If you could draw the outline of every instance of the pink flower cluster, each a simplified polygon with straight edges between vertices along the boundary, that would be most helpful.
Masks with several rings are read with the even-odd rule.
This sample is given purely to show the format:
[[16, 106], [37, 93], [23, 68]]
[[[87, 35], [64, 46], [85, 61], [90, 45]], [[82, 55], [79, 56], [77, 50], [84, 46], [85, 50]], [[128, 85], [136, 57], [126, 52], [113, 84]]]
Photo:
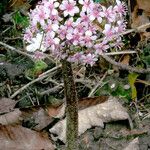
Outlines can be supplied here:
[[[38, 4], [35, 9], [31, 11], [29, 15], [30, 21], [30, 25], [26, 30], [24, 36], [24, 40], [28, 43], [27, 50], [33, 52], [39, 50], [43, 52], [50, 51], [54, 58], [61, 59], [67, 58], [68, 61], [81, 63], [84, 64], [90, 64], [91, 66], [97, 61], [97, 57], [103, 52], [106, 52], [110, 46], [114, 46], [117, 41], [117, 46], [115, 47], [120, 47], [122, 45], [121, 38], [118, 34], [125, 30], [126, 25], [124, 21], [124, 16], [126, 13], [126, 8], [124, 4], [119, 1], [121, 0], [116, 0], [116, 3], [114, 5], [107, 8], [98, 3], [94, 3], [93, 0], [63, 0], [60, 2], [57, 0], [44, 0]], [[98, 38], [103, 38], [103, 41], [97, 42]]]

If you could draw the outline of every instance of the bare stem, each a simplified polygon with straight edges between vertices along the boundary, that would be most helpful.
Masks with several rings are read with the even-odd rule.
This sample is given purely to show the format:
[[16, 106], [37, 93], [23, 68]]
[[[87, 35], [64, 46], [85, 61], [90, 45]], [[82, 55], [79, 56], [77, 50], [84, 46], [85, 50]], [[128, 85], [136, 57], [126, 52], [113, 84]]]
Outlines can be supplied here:
[[70, 63], [66, 59], [62, 60], [62, 70], [64, 81], [64, 89], [66, 101], [66, 121], [67, 119], [66, 126], [66, 150], [78, 150], [78, 104], [76, 91], [74, 79], [73, 74], [71, 63]]

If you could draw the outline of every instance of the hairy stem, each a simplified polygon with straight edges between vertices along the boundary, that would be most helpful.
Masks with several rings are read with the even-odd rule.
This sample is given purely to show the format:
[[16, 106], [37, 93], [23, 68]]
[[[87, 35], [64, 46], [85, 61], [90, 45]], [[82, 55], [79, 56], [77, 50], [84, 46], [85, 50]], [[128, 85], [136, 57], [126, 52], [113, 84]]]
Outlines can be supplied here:
[[66, 101], [66, 121], [67, 119], [66, 126], [66, 150], [78, 150], [78, 104], [76, 91], [74, 79], [73, 74], [71, 63], [69, 62], [65, 59], [66, 60], [62, 60], [62, 70], [64, 81], [64, 89]]

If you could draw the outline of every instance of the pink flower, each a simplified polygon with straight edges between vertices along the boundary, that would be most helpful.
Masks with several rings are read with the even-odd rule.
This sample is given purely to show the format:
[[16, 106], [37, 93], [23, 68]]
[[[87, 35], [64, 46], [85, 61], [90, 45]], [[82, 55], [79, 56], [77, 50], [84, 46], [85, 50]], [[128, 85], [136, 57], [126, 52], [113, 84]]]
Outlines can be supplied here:
[[85, 32], [85, 35], [80, 43], [81, 43], [82, 46], [87, 46], [85, 47], [91, 48], [93, 45], [93, 41], [97, 39], [97, 36], [92, 34], [93, 33], [89, 30]]
[[103, 13], [106, 18], [109, 22], [115, 22], [116, 20], [116, 14], [113, 10], [113, 7], [111, 6], [106, 9], [106, 7], [102, 6]]
[[111, 25], [112, 24], [105, 24], [105, 26], [103, 32], [103, 33], [106, 37], [106, 38], [110, 39], [114, 34], [115, 31], [114, 30]]
[[73, 45], [79, 45], [80, 42], [82, 37], [82, 33], [81, 33], [76, 30], [75, 29], [73, 33], [73, 37], [72, 41]]
[[126, 15], [127, 9], [125, 3], [121, 2], [120, 0], [116, 0], [117, 5], [115, 5], [114, 10], [122, 16], [122, 15]]
[[81, 62], [82, 57], [83, 53], [84, 52], [78, 52], [72, 56], [71, 55], [68, 59], [68, 61], [73, 62], [77, 62], [77, 63]]
[[74, 0], [63, 0], [61, 5], [59, 6], [60, 10], [63, 10], [64, 12], [64, 17], [69, 16], [67, 15], [74, 16], [74, 14], [79, 13], [79, 9], [76, 5], [76, 1]]
[[126, 25], [124, 22], [125, 21], [120, 20], [118, 21], [117, 22], [118, 27], [117, 25], [115, 28], [116, 33], [120, 33], [124, 31], [125, 31]]
[[84, 13], [86, 12], [82, 12], [80, 13], [81, 19], [80, 17], [81, 22], [88, 23], [90, 22], [90, 20], [89, 16]]
[[59, 36], [61, 40], [64, 40], [66, 38], [67, 32], [67, 27], [63, 25], [61, 25], [58, 31]]
[[49, 17], [49, 20], [53, 21], [53, 22], [58, 24], [63, 20], [58, 14], [54, 15], [51, 14]]
[[35, 37], [32, 37], [31, 41], [28, 42], [31, 44], [27, 45], [27, 48], [26, 46], [27, 51], [31, 52], [35, 52], [37, 50], [41, 50], [43, 52], [47, 51], [46, 50], [46, 48], [43, 44], [43, 40], [44, 34], [42, 33], [37, 33]]
[[104, 51], [105, 53], [107, 49], [109, 49], [110, 46], [108, 45], [106, 41], [104, 41], [100, 43], [95, 45], [96, 46], [94, 46], [96, 50], [95, 54], [101, 55]]
[[24, 35], [24, 40], [30, 42], [33, 36], [33, 34], [31, 30], [29, 29], [31, 28], [27, 28]]
[[35, 14], [34, 18], [36, 22], [39, 22], [43, 27], [45, 24], [45, 20], [48, 19], [49, 15], [45, 12], [45, 10], [41, 8], [39, 8], [38, 12], [40, 13], [36, 14]]
[[88, 23], [84, 22], [82, 22], [81, 18], [79, 19], [77, 19], [75, 23], [75, 30], [79, 31], [78, 32], [83, 34], [88, 30], [89, 22]]
[[117, 49], [122, 49], [120, 48], [124, 45], [122, 41], [121, 37], [116, 37], [115, 42], [115, 43], [110, 44], [110, 47], [114, 47], [117, 51]]
[[98, 60], [94, 54], [88, 53], [90, 54], [84, 55], [82, 55], [82, 60], [83, 64], [88, 64], [92, 66], [94, 65], [97, 60]]
[[45, 43], [45, 47], [49, 48], [49, 47], [53, 49], [54, 49], [55, 45], [58, 45], [60, 41], [60, 39], [56, 37], [55, 36], [55, 32], [51, 31], [52, 32], [48, 32], [46, 35], [44, 43]]
[[91, 11], [90, 14], [90, 20], [92, 21], [96, 19], [97, 19], [100, 24], [102, 21], [102, 17], [104, 17], [104, 13], [100, 11], [100, 5], [96, 4], [95, 5]]
[[[107, 8], [98, 3], [94, 3], [93, 0], [61, 0], [63, 1], [57, 0], [41, 0], [37, 5], [35, 9], [31, 11], [29, 16], [30, 20], [30, 26], [26, 30], [24, 36], [24, 40], [30, 45], [27, 45], [26, 49], [31, 52], [34, 52], [38, 50], [44, 52], [49, 50], [52, 55], [55, 59], [61, 59], [68, 58], [68, 61], [80, 63], [93, 65], [97, 59], [97, 56], [111, 47], [119, 48], [122, 46], [121, 37], [119, 33], [125, 30], [126, 25], [123, 19], [125, 12], [126, 12], [124, 4], [119, 1], [121, 0], [116, 0], [116, 5]], [[99, 29], [93, 22], [93, 21], [97, 20], [100, 25]], [[97, 39], [100, 38], [104, 38], [103, 42], [98, 42]], [[38, 58], [42, 57], [37, 52], [36, 57]], [[67, 52], [63, 50], [67, 48]]]
[[59, 7], [59, 2], [58, 2], [55, 0], [47, 0], [43, 3], [45, 8], [47, 8], [51, 11], [56, 8]]
[[73, 29], [74, 28], [74, 24], [73, 17], [69, 18], [65, 23], [65, 27], [66, 25], [67, 29]]
[[45, 58], [44, 54], [43, 53], [43, 52], [36, 51], [34, 54], [33, 58], [37, 60], [40, 60]]
[[79, 2], [82, 6], [83, 4], [82, 8], [82, 12], [87, 12], [88, 14], [91, 9], [93, 9], [94, 5], [94, 4], [93, 0], [79, 0]]

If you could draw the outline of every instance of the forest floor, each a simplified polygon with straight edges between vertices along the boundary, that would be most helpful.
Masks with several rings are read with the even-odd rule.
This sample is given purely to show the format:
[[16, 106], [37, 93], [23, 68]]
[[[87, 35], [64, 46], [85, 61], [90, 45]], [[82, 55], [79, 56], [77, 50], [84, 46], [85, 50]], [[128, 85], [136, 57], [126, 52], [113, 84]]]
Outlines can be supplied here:
[[[17, 132], [15, 132], [18, 127], [24, 127], [30, 129], [30, 131], [36, 131], [49, 136], [44, 140], [42, 135], [39, 136], [43, 138], [39, 140], [39, 141], [44, 143], [48, 138], [52, 145], [51, 149], [64, 149], [64, 143], [59, 139], [55, 140], [57, 136], [48, 131], [52, 128], [64, 118], [63, 110], [64, 100], [62, 72], [60, 63], [48, 56], [42, 61], [34, 61], [32, 54], [26, 52], [22, 36], [23, 29], [26, 25], [26, 17], [19, 12], [15, 12], [12, 18], [12, 13], [9, 17], [7, 13], [6, 20], [2, 19], [0, 21], [0, 98], [0, 124], [3, 124], [0, 127], [0, 139], [5, 143], [6, 139], [9, 144], [2, 145], [0, 141], [0, 149], [6, 150], [16, 148], [18, 143], [18, 139], [22, 136]], [[97, 64], [92, 67], [89, 66], [73, 65], [73, 69], [75, 77], [76, 86], [79, 100], [80, 111], [90, 109], [92, 113], [92, 107], [107, 103], [108, 98], [112, 96], [117, 98], [118, 101], [125, 111], [121, 109], [122, 113], [127, 113], [130, 117], [123, 117], [119, 119], [113, 118], [109, 118], [109, 121], [104, 121], [104, 125], [103, 127], [96, 125], [90, 124], [86, 131], [79, 136], [79, 150], [150, 150], [150, 78], [150, 74], [148, 73], [134, 74], [127, 70], [123, 70], [109, 63], [103, 58], [99, 58]], [[141, 42], [139, 33], [130, 33], [125, 36], [126, 43], [124, 49], [130, 49], [135, 50], [136, 53], [130, 54], [123, 54], [111, 57], [116, 61], [126, 65], [134, 66], [138, 65], [146, 69], [150, 67], [150, 41], [146, 39]], [[38, 145], [38, 141], [36, 144], [31, 142], [31, 146], [27, 149], [36, 149]], [[12, 132], [16, 135], [10, 140], [8, 139]], [[20, 141], [24, 143], [28, 142], [28, 138], [24, 138]], [[50, 149], [45, 145], [40, 149]], [[109, 108], [106, 113], [111, 114]], [[87, 122], [83, 123], [81, 126], [87, 125]], [[17, 149], [21, 149], [19, 145]], [[3, 126], [7, 127], [4, 130]], [[9, 130], [12, 126], [12, 131]], [[136, 98], [132, 99], [134, 95]], [[107, 116], [104, 120], [108, 119]], [[35, 133], [31, 133], [33, 136]]]

